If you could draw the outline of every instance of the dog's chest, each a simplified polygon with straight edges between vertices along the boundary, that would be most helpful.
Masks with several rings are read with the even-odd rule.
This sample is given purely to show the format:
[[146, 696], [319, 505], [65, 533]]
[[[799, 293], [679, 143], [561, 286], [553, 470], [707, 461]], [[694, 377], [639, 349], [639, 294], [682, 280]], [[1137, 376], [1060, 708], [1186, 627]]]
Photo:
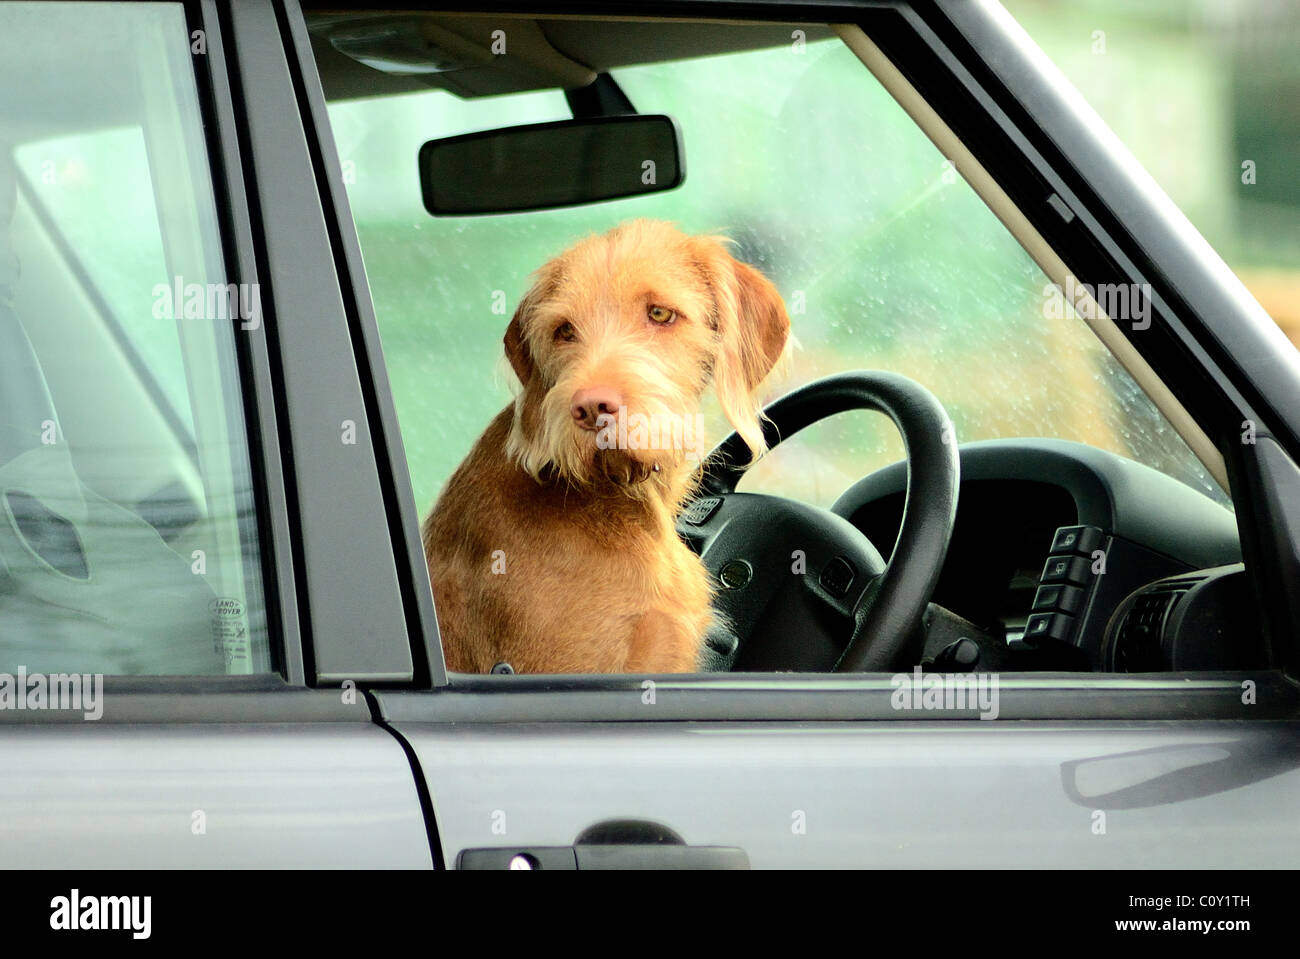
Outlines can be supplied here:
[[677, 537], [668, 514], [648, 518], [597, 511], [585, 511], [580, 517], [551, 514], [553, 522], [546, 534], [537, 540], [539, 559], [555, 572], [555, 585], [561, 589], [565, 583], [583, 582], [606, 602], [625, 608], [629, 613], [668, 601], [692, 605], [709, 602], [708, 576], [698, 556]]

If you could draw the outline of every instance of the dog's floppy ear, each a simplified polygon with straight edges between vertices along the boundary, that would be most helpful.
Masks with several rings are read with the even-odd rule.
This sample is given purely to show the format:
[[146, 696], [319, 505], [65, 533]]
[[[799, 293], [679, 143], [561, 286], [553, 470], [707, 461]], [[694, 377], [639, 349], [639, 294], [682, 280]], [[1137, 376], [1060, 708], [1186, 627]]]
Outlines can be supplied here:
[[505, 353], [513, 369], [521, 384], [526, 385], [535, 368], [531, 353], [522, 333], [522, 318], [531, 307], [526, 296], [521, 302], [507, 328], [504, 338]]
[[764, 380], [784, 355], [789, 337], [790, 321], [783, 300], [773, 283], [758, 270], [733, 258], [717, 239], [707, 238], [706, 259], [716, 306], [716, 320], [719, 345], [713, 371], [714, 386], [724, 413], [756, 457], [766, 450], [758, 417], [760, 410], [758, 392]]
[[545, 298], [553, 293], [558, 282], [559, 269], [553, 261], [538, 270], [534, 277], [534, 281], [522, 298], [508, 326], [503, 340], [505, 353], [521, 384], [526, 386], [535, 371], [535, 364], [523, 329], [530, 315]]

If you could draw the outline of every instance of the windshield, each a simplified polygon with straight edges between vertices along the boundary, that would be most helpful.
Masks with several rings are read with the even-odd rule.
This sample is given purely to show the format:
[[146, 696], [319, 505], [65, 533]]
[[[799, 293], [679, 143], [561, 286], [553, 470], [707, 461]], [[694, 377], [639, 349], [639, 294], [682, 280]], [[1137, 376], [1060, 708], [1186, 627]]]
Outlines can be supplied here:
[[[534, 269], [578, 238], [642, 216], [673, 221], [689, 233], [725, 233], [736, 240], [735, 253], [771, 277], [787, 302], [797, 345], [789, 371], [770, 383], [769, 399], [820, 376], [862, 367], [899, 371], [928, 387], [948, 409], [960, 442], [1009, 437], [1055, 437], [1106, 449], [1149, 465], [1227, 504], [1228, 499], [1173, 429], [986, 206], [850, 51], [837, 39], [803, 43], [796, 36], [791, 45], [614, 70], [613, 75], [639, 112], [671, 114], [682, 131], [688, 177], [678, 190], [584, 207], [524, 214], [432, 219], [422, 207], [415, 156], [424, 140], [494, 127], [561, 119], [571, 115], [560, 91], [463, 100], [443, 91], [333, 103], [330, 114], [358, 227], [417, 498], [430, 503], [487, 423], [510, 399], [509, 379], [501, 364], [503, 330]], [[860, 476], [903, 458], [903, 447], [891, 423], [875, 414], [853, 412], [818, 424], [777, 448], [746, 476], [743, 487], [828, 506]], [[716, 409], [705, 407], [714, 442], [728, 431]]]

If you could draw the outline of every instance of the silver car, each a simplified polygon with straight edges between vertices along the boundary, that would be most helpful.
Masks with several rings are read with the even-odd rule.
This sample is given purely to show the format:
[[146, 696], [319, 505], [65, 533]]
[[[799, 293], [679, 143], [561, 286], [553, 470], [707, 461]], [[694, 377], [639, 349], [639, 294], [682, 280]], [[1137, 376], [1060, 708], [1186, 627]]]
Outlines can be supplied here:
[[[61, 3], [0, 2], [0, 502], [0, 862], [7, 866], [317, 868], [1278, 867], [1300, 860], [1297, 661], [1300, 575], [1300, 355], [1244, 286], [1008, 14], [994, 2], [555, 4], [554, 13], [379, 11], [297, 1]], [[573, 237], [643, 214], [729, 232], [785, 294], [802, 349], [768, 409], [773, 452], [750, 471], [730, 467], [725, 435], [678, 530], [719, 580], [718, 603], [734, 627], [691, 675], [464, 675], [445, 670], [419, 524], [445, 478], [508, 395], [495, 371], [508, 309], [534, 267]], [[613, 188], [597, 172], [560, 184], [512, 153], [518, 204], [438, 208], [420, 149], [470, 132], [503, 139], [539, 122], [569, 130], [631, 115], [668, 116], [670, 177]], [[463, 169], [467, 193], [489, 171]]]

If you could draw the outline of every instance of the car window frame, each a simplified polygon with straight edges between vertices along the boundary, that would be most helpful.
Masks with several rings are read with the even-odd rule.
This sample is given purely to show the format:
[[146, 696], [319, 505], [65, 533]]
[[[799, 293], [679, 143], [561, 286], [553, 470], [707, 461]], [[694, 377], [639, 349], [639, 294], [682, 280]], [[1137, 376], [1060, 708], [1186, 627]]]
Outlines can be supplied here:
[[[369, 303], [368, 289], [359, 298], [332, 196], [342, 174], [323, 159], [312, 95], [321, 98], [313, 63], [305, 73], [298, 45], [305, 42], [305, 29], [297, 3], [276, 1], [217, 6], [214, 0], [200, 0], [229, 40], [227, 80], [232, 106], [221, 140], [227, 173], [238, 171], [229, 194], [245, 200], [230, 211], [239, 236], [240, 271], [257, 265], [270, 363], [264, 383], [254, 368], [254, 389], [267, 389], [262, 445], [276, 447], [285, 496], [276, 518], [286, 517], [286, 540], [291, 552], [297, 628], [302, 633], [303, 679], [310, 686], [427, 684], [432, 676], [443, 676], [440, 644], [434, 658], [426, 645], [411, 640], [421, 632], [410, 571], [393, 545], [405, 536], [396, 523], [389, 436], [396, 435], [396, 417], [388, 403], [393, 434], [378, 405], [373, 371], [379, 339], [358, 303]], [[322, 421], [328, 410], [347, 410], [343, 420]]]
[[[633, 719], [907, 719], [888, 706], [889, 678], [871, 674], [697, 674], [682, 676], [484, 676], [446, 673], [423, 688], [441, 693], [420, 707], [407, 695], [379, 696], [385, 719], [433, 714], [450, 722], [474, 717], [483, 721]], [[1006, 111], [988, 113], [980, 84], [990, 78], [963, 67], [939, 35], [932, 22], [904, 3], [847, 3], [834, 0], [801, 0], [745, 9], [744, 19], [783, 22], [855, 23], [873, 40], [967, 145], [1078, 276], [1087, 282], [1133, 281], [1121, 264], [1132, 262], [1129, 248], [1096, 246], [1079, 222], [1072, 233], [1062, 233], [1063, 218], [1046, 202], [1050, 189], [1029, 204], [1025, 186], [1013, 191], [1007, 181], [1019, 175], [1036, 192], [1046, 176], [1059, 177], [1054, 155], [1034, 150]], [[1001, 711], [1004, 718], [1045, 719], [1125, 718], [1142, 719], [1241, 717], [1238, 698], [1243, 681], [1259, 682], [1276, 694], [1268, 713], [1292, 719], [1300, 708], [1296, 687], [1280, 668], [1263, 672], [1198, 674], [1168, 673], [1155, 678], [1112, 674], [1010, 673]], [[301, 12], [291, 0], [299, 70], [312, 81], [309, 91], [317, 154], [329, 170], [333, 203], [331, 227], [347, 247], [356, 310], [364, 321], [374, 403], [392, 409], [374, 316], [340, 168]], [[1158, 336], [1143, 339], [1120, 327], [1124, 336], [1186, 405], [1198, 424], [1218, 424], [1238, 393], [1199, 342], [1204, 329], [1181, 322], [1178, 313]], [[440, 660], [435, 620], [423, 618], [434, 606], [421, 549], [408, 586], [414, 589], [426, 649]], [[670, 0], [660, 4], [634, 3], [619, 15], [713, 18], [723, 5]], [[409, 494], [410, 484], [395, 422], [389, 433], [388, 484]], [[1242, 461], [1222, 430], [1210, 437], [1227, 462], [1236, 504], [1242, 494]], [[405, 527], [408, 550], [420, 527], [413, 502], [403, 502], [398, 514]], [[674, 703], [671, 709], [638, 710], [647, 688], [671, 694], [655, 700]], [[601, 14], [589, 8], [573, 11], [561, 3], [555, 13]], [[514, 12], [508, 4], [493, 3], [484, 12]], [[1190, 310], [1189, 305], [1169, 291], [1168, 303]], [[1287, 657], [1282, 664], [1293, 674], [1297, 660]]]
[[[258, 519], [266, 619], [272, 650], [272, 663], [289, 687], [306, 685], [304, 638], [301, 626], [287, 494], [287, 464], [281, 448], [270, 349], [266, 331], [274, 316], [272, 303], [262, 301], [261, 336], [235, 335], [236, 360], [244, 407], [244, 426], [253, 478], [255, 512]], [[228, 29], [220, 20], [216, 0], [183, 0], [191, 41], [201, 37], [205, 53], [192, 55], [202, 115], [206, 118], [207, 148], [227, 282], [251, 284], [260, 289], [262, 279], [244, 170], [246, 126], [237, 115], [231, 65], [225, 53], [224, 36]]]
[[338, 274], [357, 353], [357, 368], [376, 451], [378, 473], [401, 586], [401, 604], [411, 639], [417, 686], [442, 687], [449, 683], [433, 602], [432, 589], [419, 530], [420, 519], [383, 354], [379, 329], [337, 149], [330, 126], [325, 99], [302, 10], [294, 0], [290, 0], [282, 10], [282, 25], [291, 70], [298, 93], [330, 238], [338, 260]]

